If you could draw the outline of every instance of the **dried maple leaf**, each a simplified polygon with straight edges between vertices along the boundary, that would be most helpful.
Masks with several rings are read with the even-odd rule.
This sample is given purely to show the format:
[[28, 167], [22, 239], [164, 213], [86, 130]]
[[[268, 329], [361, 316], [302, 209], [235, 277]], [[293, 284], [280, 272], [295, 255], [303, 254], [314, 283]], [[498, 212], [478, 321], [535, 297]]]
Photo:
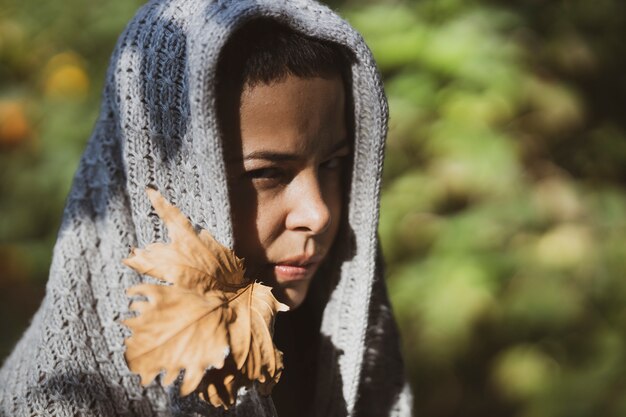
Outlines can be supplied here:
[[205, 229], [197, 233], [187, 218], [154, 189], [146, 189], [154, 208], [167, 227], [171, 243], [152, 243], [144, 249], [134, 249], [124, 263], [139, 272], [168, 282], [173, 285], [140, 284], [126, 291], [131, 296], [144, 296], [145, 300], [134, 300], [130, 308], [139, 315], [124, 321], [133, 333], [126, 341], [126, 360], [130, 369], [140, 375], [142, 384], [146, 385], [163, 371], [163, 384], [169, 385], [177, 378], [181, 370], [185, 370], [180, 389], [181, 396], [197, 391], [202, 399], [216, 406], [228, 407], [234, 403], [238, 387], [259, 381], [262, 393], [268, 394], [279, 379], [283, 368], [282, 354], [272, 343], [273, 316], [279, 311], [285, 311], [289, 308], [275, 299], [270, 287], [244, 278], [243, 263], [232, 251], [218, 243]]

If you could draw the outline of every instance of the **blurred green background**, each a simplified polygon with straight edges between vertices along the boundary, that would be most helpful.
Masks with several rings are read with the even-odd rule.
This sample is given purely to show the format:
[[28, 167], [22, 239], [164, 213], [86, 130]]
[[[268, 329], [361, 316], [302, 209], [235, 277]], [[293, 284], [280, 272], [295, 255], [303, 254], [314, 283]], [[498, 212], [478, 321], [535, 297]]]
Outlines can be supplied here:
[[[626, 416], [626, 190], [626, 3], [621, 0], [409, 0], [405, 1], [333, 1], [329, 3], [361, 31], [372, 48], [383, 73], [391, 109], [380, 231], [388, 267], [388, 280], [415, 397], [417, 416], [520, 416], [527, 417]], [[32, 0], [0, 0], [0, 345], [0, 359], [7, 355], [24, 329], [43, 295], [51, 252], [71, 178], [96, 117], [105, 69], [117, 35], [142, 1], [130, 0], [44, 2]]]

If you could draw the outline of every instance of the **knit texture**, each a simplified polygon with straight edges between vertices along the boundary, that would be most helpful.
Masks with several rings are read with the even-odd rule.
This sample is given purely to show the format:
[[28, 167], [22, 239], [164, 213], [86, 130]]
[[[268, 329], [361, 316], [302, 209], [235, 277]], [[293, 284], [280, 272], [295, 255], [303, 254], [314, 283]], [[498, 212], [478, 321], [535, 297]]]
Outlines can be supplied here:
[[214, 80], [218, 55], [230, 33], [253, 17], [270, 17], [308, 35], [342, 44], [354, 52], [356, 60], [352, 67], [352, 94], [354, 101], [354, 162], [349, 200], [347, 236], [341, 236], [351, 257], [335, 264], [338, 279], [324, 308], [320, 331], [327, 343], [319, 352], [314, 416], [409, 416], [412, 399], [405, 382], [397, 332], [382, 277], [377, 235], [380, 183], [388, 110], [380, 78], [370, 51], [356, 31], [325, 6], [306, 0], [153, 0], [140, 9], [120, 37], [107, 73], [100, 114], [74, 179], [55, 247], [45, 297], [29, 328], [0, 369], [0, 413], [7, 416], [143, 416], [200, 415], [275, 416], [272, 398], [259, 395], [254, 387], [240, 390], [237, 405], [227, 413], [201, 402], [195, 395], [179, 398], [176, 384], [163, 388], [157, 380], [145, 388], [139, 384], [139, 377], [129, 371], [124, 359], [124, 339], [130, 333], [119, 321], [128, 315], [129, 300], [124, 290], [146, 279], [120, 263], [132, 248], [167, 239], [164, 226], [153, 210], [144, 191], [146, 186], [156, 187], [196, 225], [209, 230], [221, 243], [232, 247], [233, 237], [221, 140], [217, 128]]

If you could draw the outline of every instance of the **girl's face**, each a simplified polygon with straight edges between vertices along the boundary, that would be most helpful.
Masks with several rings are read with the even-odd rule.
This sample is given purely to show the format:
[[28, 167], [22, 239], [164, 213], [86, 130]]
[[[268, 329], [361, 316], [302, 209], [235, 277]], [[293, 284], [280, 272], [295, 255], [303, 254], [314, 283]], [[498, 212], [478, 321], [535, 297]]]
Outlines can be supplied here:
[[227, 163], [232, 210], [236, 254], [245, 259], [247, 274], [250, 278], [262, 280], [272, 286], [278, 299], [292, 308], [299, 306], [305, 297], [314, 274], [327, 256], [338, 230], [343, 200], [342, 179], [351, 150], [345, 119], [345, 100], [341, 76], [329, 78], [303, 78], [289, 76], [282, 81], [245, 87], [241, 95], [237, 140], [227, 140]]

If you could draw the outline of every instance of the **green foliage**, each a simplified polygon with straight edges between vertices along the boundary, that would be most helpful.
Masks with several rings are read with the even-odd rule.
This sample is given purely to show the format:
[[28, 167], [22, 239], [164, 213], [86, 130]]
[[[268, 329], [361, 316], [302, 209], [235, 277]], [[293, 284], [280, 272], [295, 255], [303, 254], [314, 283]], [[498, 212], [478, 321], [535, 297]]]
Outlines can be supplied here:
[[0, 358], [8, 353], [28, 322], [34, 310], [39, 304], [47, 276], [52, 248], [60, 222], [64, 202], [79, 159], [97, 115], [103, 77], [115, 40], [132, 14], [142, 2], [125, 0], [94, 4], [77, 0], [70, 0], [62, 3], [8, 0], [0, 2], [0, 196], [0, 315], [11, 318], [0, 323]]
[[626, 291], [622, 278], [626, 256], [623, 174], [626, 126], [623, 109], [616, 111], [607, 103], [625, 103], [626, 93], [617, 77], [605, 78], [624, 69], [624, 59], [616, 59], [618, 39], [623, 36], [624, 6], [616, 1], [604, 0], [598, 9], [581, 1], [564, 3], [420, 0], [357, 7], [348, 4], [345, 15], [364, 35], [381, 67], [390, 101], [390, 127], [379, 232], [388, 264], [390, 293], [401, 329], [419, 416], [470, 416], [503, 415], [555, 417], [623, 414], [625, 402], [619, 394], [624, 367], [623, 307]]

